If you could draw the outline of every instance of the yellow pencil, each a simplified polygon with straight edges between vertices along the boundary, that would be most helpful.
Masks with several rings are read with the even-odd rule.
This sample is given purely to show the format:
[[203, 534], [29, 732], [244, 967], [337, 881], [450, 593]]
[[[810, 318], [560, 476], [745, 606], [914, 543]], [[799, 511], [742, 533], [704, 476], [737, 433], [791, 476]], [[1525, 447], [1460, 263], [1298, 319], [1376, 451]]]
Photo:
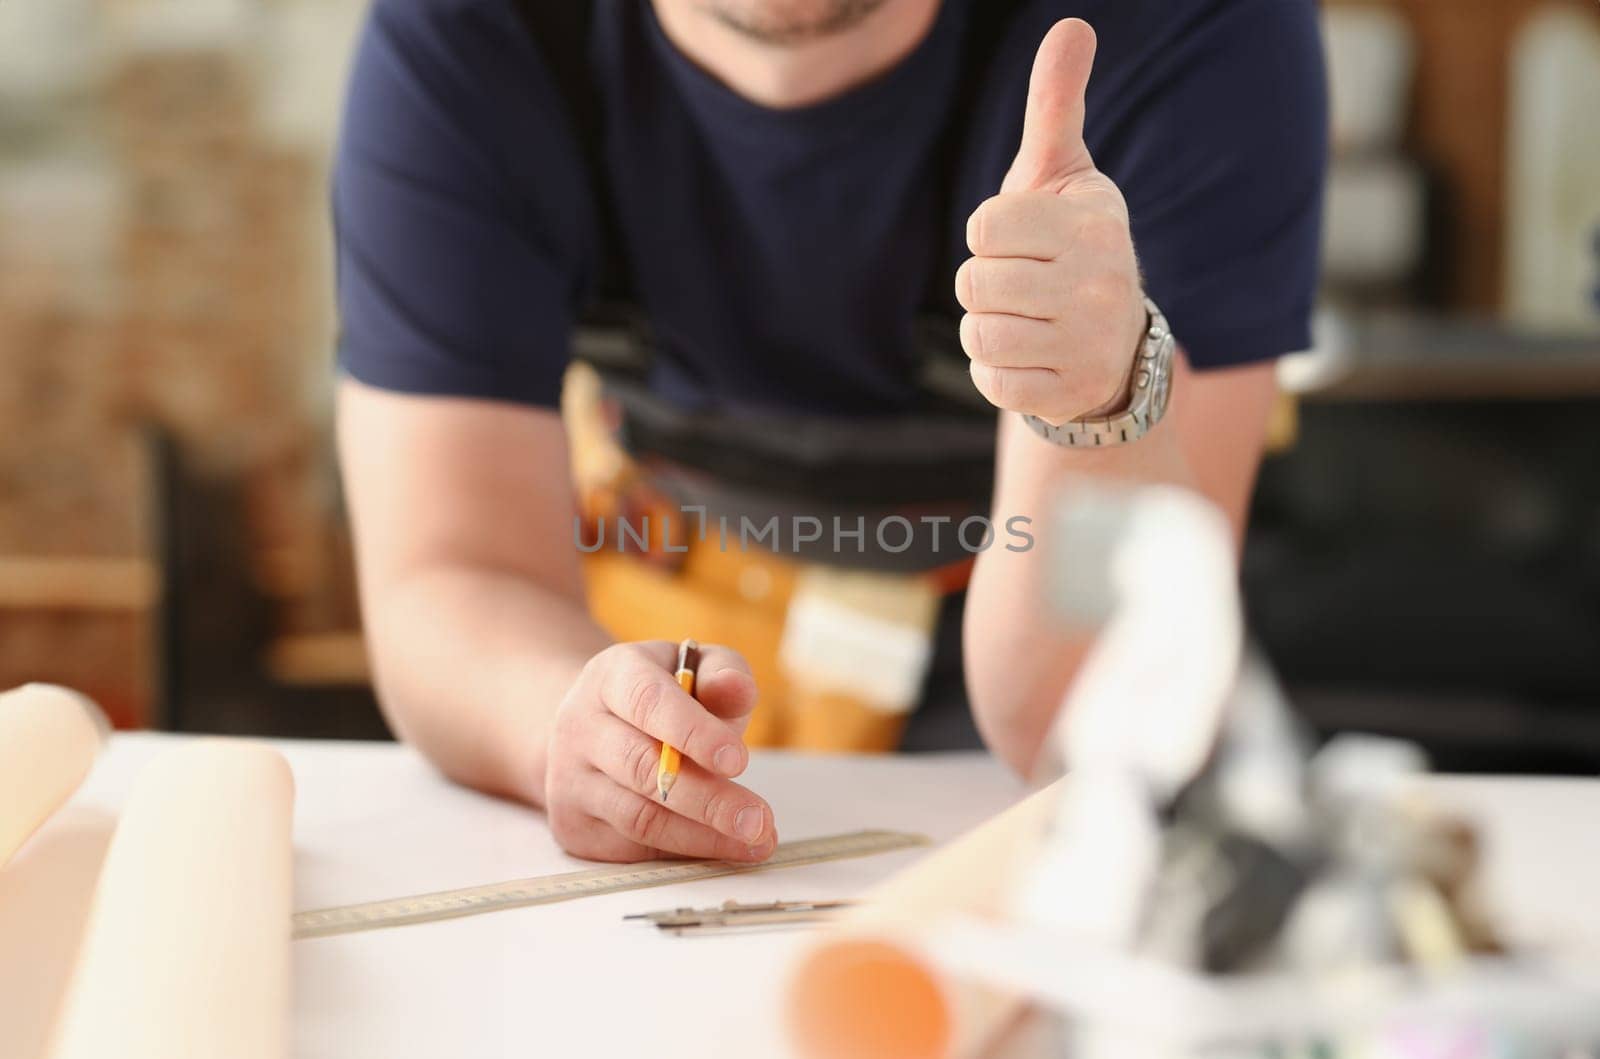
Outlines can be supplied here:
[[[679, 646], [676, 678], [681, 688], [692, 697], [695, 693], [695, 686], [699, 657], [699, 646], [693, 639], [685, 639]], [[657, 788], [661, 800], [665, 802], [678, 776], [681, 762], [681, 755], [678, 749], [663, 741], [657, 776]]]

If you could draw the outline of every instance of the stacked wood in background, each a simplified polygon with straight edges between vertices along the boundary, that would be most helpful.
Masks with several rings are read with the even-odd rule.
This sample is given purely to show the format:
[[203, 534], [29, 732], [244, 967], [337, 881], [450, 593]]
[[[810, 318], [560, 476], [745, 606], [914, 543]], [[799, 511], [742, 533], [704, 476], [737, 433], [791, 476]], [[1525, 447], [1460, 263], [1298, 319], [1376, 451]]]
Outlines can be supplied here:
[[326, 206], [322, 179], [314, 153], [275, 142], [264, 128], [256, 79], [241, 55], [228, 50], [157, 51], [126, 60], [111, 82], [109, 108], [134, 210], [122, 236], [121, 274], [125, 277], [125, 357], [131, 402], [174, 432], [195, 473], [237, 481], [248, 527], [251, 583], [277, 605], [282, 634], [294, 635], [355, 628], [354, 597], [336, 506], [322, 420], [309, 396], [331, 377], [331, 338], [325, 326], [326, 278], [317, 258], [329, 252], [319, 223]]
[[321, 155], [300, 145], [285, 145], [264, 127], [253, 38], [203, 40], [145, 35], [132, 46], [109, 47], [107, 65], [80, 93], [34, 112], [27, 127], [0, 127], [6, 162], [0, 169], [0, 467], [0, 687], [31, 679], [52, 679], [89, 690], [123, 726], [157, 722], [162, 586], [169, 572], [159, 568], [153, 434], [172, 439], [183, 476], [218, 484], [245, 509], [247, 582], [273, 599], [287, 633], [354, 629], [354, 592], [327, 457], [324, 406], [330, 371]]
[[118, 723], [133, 723], [147, 714], [157, 675], [154, 669], [156, 578], [152, 555], [151, 475], [147, 448], [121, 396], [117, 367], [117, 321], [112, 243], [121, 213], [120, 191], [89, 143], [48, 139], [45, 151], [8, 158], [0, 166], [0, 515], [0, 688], [33, 679], [70, 683], [97, 698]]
[[230, 475], [272, 460], [304, 439], [310, 416], [300, 399], [303, 350], [311, 343], [309, 293], [302, 283], [310, 247], [305, 219], [317, 193], [307, 160], [264, 143], [257, 131], [249, 74], [236, 56], [220, 51], [153, 50], [127, 57], [110, 78], [106, 106], [119, 173], [127, 189], [127, 215], [118, 237], [122, 342], [120, 364], [129, 403], [171, 429], [197, 469]]

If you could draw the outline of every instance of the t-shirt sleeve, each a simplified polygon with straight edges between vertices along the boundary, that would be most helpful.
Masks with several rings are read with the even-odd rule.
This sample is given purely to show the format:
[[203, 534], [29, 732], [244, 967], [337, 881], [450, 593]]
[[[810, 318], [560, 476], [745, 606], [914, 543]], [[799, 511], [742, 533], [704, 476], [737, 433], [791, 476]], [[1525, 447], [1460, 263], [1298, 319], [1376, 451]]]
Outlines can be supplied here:
[[550, 407], [558, 404], [573, 317], [585, 284], [588, 201], [574, 147], [553, 86], [511, 4], [472, 3], [467, 0], [378, 0], [371, 9], [355, 55], [332, 187], [340, 324], [338, 361], [343, 372], [368, 385], [407, 393], [493, 399]]
[[1324, 70], [1315, 5], [1309, 0], [1232, 0], [1210, 4], [1206, 13], [1165, 38], [1164, 47], [1127, 71], [1126, 80], [1091, 91], [1086, 136], [1100, 166], [1125, 193], [1147, 290], [1164, 312], [1193, 365], [1205, 369], [1263, 360], [1310, 347], [1310, 321], [1319, 273], [1321, 216], [1328, 141]]

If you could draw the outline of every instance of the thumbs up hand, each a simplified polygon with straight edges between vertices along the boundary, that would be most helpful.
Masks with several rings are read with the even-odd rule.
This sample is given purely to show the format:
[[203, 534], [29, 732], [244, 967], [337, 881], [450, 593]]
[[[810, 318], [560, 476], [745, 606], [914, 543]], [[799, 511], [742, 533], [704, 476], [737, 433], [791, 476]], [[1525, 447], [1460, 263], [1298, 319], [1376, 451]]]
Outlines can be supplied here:
[[960, 326], [974, 384], [998, 408], [1035, 415], [1056, 424], [1120, 406], [1145, 324], [1145, 312], [1126, 204], [1114, 182], [1097, 170], [1083, 141], [1085, 95], [1097, 43], [1092, 28], [1080, 19], [1057, 22], [1041, 43], [1032, 72], [1021, 146], [998, 194], [981, 204], [968, 221], [967, 238], [973, 255], [956, 273], [956, 296], [966, 312]]

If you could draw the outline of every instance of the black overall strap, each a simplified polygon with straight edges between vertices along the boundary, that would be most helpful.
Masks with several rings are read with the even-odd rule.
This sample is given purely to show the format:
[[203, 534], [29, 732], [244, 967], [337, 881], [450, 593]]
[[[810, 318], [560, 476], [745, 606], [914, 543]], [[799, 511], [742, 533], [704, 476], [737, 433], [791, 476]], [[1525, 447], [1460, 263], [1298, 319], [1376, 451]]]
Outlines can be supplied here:
[[[1021, 0], [971, 0], [961, 59], [962, 64], [950, 112], [933, 153], [930, 170], [935, 174], [940, 223], [956, 223], [960, 182], [988, 76], [1004, 35], [1021, 5]], [[960, 345], [958, 320], [963, 312], [954, 295], [954, 272], [959, 263], [947, 253], [948, 239], [943, 239], [932, 256], [920, 313], [915, 323], [915, 339], [919, 356], [917, 384], [929, 408], [953, 414], [993, 414], [993, 408], [971, 384], [968, 360]]]
[[[941, 219], [948, 221], [954, 218], [960, 205], [958, 201], [959, 182], [987, 80], [1005, 32], [1022, 5], [1021, 0], [971, 0], [961, 60], [962, 65], [951, 108], [933, 154], [933, 170], [937, 184]], [[924, 311], [958, 318], [962, 311], [953, 296], [953, 270], [956, 262], [948, 260], [942, 246], [936, 255], [924, 301]]]
[[605, 160], [605, 141], [602, 105], [590, 61], [590, 42], [595, 0], [513, 0], [551, 76], [561, 100], [592, 194], [598, 223], [597, 269], [595, 295], [599, 303], [616, 307], [633, 301], [625, 248], [611, 200], [608, 172]]

